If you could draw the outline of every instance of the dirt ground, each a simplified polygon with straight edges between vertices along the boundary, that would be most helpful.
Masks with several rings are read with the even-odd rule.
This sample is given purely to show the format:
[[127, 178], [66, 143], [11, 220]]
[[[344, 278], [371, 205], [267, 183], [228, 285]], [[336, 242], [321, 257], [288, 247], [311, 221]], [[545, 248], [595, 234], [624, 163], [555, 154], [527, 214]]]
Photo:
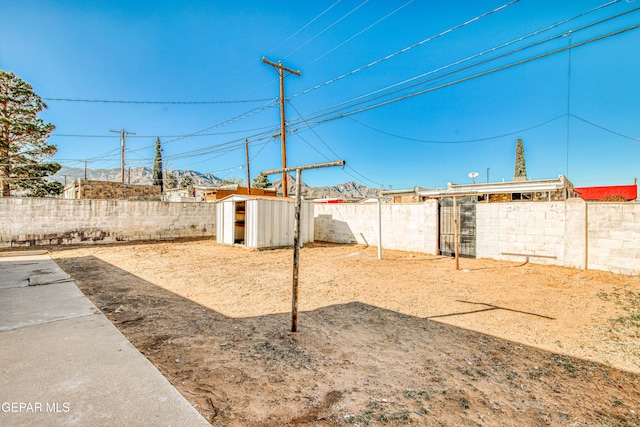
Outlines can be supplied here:
[[96, 305], [214, 426], [362, 426], [366, 425], [519, 426], [640, 426], [640, 278], [602, 272], [463, 258], [457, 271], [452, 258], [385, 250], [381, 261], [374, 246], [311, 244], [300, 252], [299, 333], [290, 333], [292, 249], [258, 251], [219, 245], [210, 240], [51, 248], [52, 256]]

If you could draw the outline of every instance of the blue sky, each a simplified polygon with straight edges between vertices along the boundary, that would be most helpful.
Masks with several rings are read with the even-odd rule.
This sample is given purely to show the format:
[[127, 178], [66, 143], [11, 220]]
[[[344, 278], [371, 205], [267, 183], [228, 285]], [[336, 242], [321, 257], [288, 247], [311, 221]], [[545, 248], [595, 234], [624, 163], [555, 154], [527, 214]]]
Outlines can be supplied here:
[[527, 173], [533, 179], [553, 178], [565, 173], [577, 186], [631, 184], [640, 174], [640, 78], [640, 29], [609, 35], [640, 24], [640, 2], [594, 0], [461, 0], [454, 2], [417, 0], [240, 1], [201, 1], [0, 0], [3, 20], [0, 30], [0, 68], [27, 80], [42, 98], [106, 101], [210, 102], [206, 104], [113, 103], [46, 100], [49, 107], [40, 117], [58, 126], [50, 140], [59, 147], [55, 159], [67, 166], [98, 168], [120, 167], [120, 136], [109, 129], [136, 132], [127, 138], [126, 166], [152, 166], [156, 135], [163, 143], [165, 164], [171, 169], [192, 169], [225, 177], [244, 177], [244, 139], [250, 140], [251, 173], [281, 167], [278, 97], [278, 75], [272, 67], [261, 62], [263, 56], [302, 73], [285, 78], [286, 117], [290, 125], [287, 152], [289, 166], [345, 159], [348, 167], [306, 171], [303, 180], [310, 185], [330, 185], [353, 180], [369, 186], [390, 188], [443, 187], [449, 182], [470, 183], [469, 172], [479, 172], [478, 182], [512, 180], [517, 137], [524, 139]]

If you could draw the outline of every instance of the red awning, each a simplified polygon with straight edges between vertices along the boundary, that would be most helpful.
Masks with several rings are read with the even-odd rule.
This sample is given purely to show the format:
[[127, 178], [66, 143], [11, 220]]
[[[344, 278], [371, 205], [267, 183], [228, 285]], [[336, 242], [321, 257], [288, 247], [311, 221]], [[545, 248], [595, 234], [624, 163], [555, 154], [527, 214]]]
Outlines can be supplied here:
[[574, 190], [581, 199], [588, 201], [596, 201], [608, 197], [619, 196], [624, 198], [625, 200], [630, 201], [637, 199], [637, 184], [632, 185], [612, 186], [585, 187], [575, 188]]

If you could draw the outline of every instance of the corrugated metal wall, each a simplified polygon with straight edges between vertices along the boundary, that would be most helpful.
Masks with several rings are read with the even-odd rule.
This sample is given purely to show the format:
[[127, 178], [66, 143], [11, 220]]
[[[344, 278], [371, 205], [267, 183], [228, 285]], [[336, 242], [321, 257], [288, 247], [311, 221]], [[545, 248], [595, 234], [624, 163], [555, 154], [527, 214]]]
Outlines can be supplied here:
[[[245, 213], [245, 231], [244, 242], [247, 247], [256, 248], [283, 247], [293, 245], [294, 227], [295, 201], [286, 200], [247, 199]], [[224, 244], [233, 244], [235, 236], [235, 201], [227, 200], [218, 203], [217, 212], [217, 242]], [[314, 225], [313, 202], [303, 202], [301, 208], [301, 240], [302, 244], [314, 241]]]
[[[247, 201], [246, 233], [246, 243], [248, 247], [258, 248], [292, 246], [294, 235], [294, 223], [295, 203], [291, 201], [281, 201], [257, 199]], [[313, 204], [309, 202], [303, 202], [301, 209], [301, 243], [305, 243], [313, 241], [314, 218], [313, 213]]]

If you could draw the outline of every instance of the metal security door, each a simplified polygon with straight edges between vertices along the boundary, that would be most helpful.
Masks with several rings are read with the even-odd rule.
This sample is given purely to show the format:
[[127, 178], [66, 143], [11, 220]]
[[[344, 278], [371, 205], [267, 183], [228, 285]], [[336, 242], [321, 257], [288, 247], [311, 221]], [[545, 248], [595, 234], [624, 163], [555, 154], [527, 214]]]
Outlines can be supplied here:
[[[456, 197], [456, 204], [459, 228], [459, 256], [475, 258], [476, 254], [476, 209], [477, 197]], [[453, 198], [449, 197], [439, 199], [440, 223], [440, 237], [439, 242], [441, 255], [450, 256], [455, 256], [455, 226], [453, 213]]]

